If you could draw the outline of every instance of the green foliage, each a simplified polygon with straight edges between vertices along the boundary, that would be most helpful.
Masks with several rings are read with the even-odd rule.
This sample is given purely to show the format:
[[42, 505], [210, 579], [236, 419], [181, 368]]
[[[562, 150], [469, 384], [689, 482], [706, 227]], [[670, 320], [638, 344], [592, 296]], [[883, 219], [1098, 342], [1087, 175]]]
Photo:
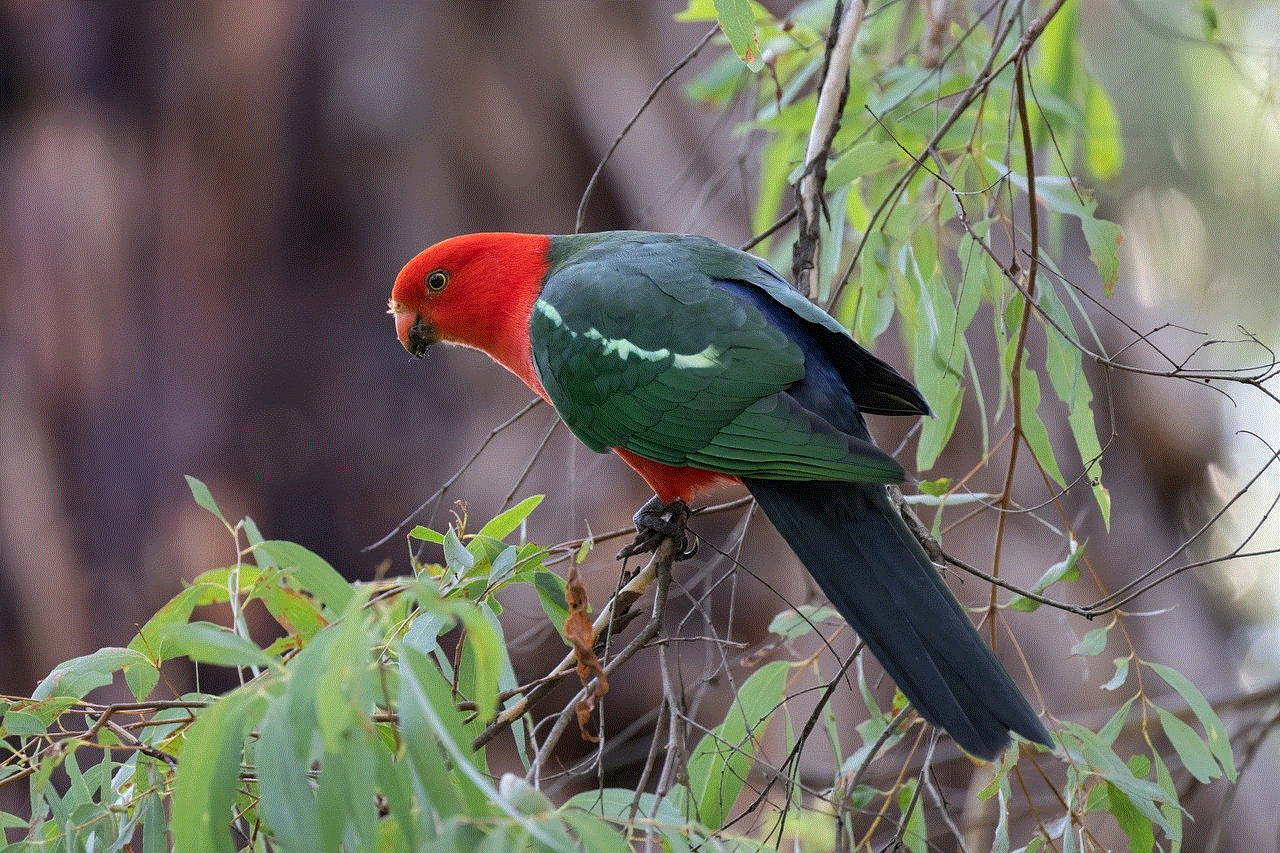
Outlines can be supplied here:
[[[249, 519], [228, 526], [236, 545], [236, 563], [202, 573], [149, 620], [128, 648], [107, 648], [57, 666], [29, 698], [0, 701], [0, 785], [26, 785], [32, 816], [0, 813], [0, 823], [20, 849], [167, 850], [457, 850], [485, 845], [485, 849], [623, 851], [650, 835], [669, 850], [696, 849], [710, 842], [732, 849], [775, 850], [772, 827], [740, 833], [728, 829], [760, 793], [760, 768], [771, 762], [771, 741], [795, 748], [808, 703], [796, 685], [811, 661], [776, 660], [750, 669], [722, 718], [691, 747], [681, 779], [660, 794], [601, 786], [556, 804], [531, 780], [494, 771], [485, 747], [473, 747], [488, 720], [521, 697], [497, 615], [497, 592], [517, 586], [536, 592], [553, 618], [564, 622], [565, 582], [543, 565], [549, 552], [529, 543], [505, 544], [539, 502], [535, 497], [500, 515], [471, 535], [458, 527], [410, 538], [440, 543], [444, 564], [415, 562], [413, 577], [352, 585], [322, 559], [299, 545], [263, 540]], [[1109, 814], [1136, 850], [1152, 850], [1158, 834], [1178, 845], [1182, 820], [1170, 771], [1159, 748], [1122, 760], [1112, 745], [1135, 714], [1135, 695], [1098, 734], [1066, 722], [1057, 728], [1070, 760], [1067, 789], [1081, 816]], [[858, 658], [855, 681], [871, 716], [857, 728], [863, 742], [836, 768], [831, 787], [851, 809], [895, 808], [904, 849], [929, 849], [929, 822], [922, 780], [909, 778], [886, 795], [869, 786], [844, 787], [906, 736], [877, 704]], [[1193, 685], [1168, 667], [1144, 661], [1137, 664], [1183, 699], [1185, 715], [1140, 696], [1147, 743], [1160, 731], [1184, 768], [1200, 782], [1235, 777], [1231, 748], [1219, 718]], [[238, 685], [218, 696], [198, 692], [170, 697], [161, 664], [179, 658], [221, 666], [239, 675]], [[794, 807], [774, 812], [778, 834], [805, 849], [829, 849], [840, 830], [826, 810]], [[824, 606], [776, 618], [771, 628], [787, 645], [803, 641], [832, 612]], [[999, 840], [1007, 850], [1008, 773], [1017, 758], [1011, 751], [981, 797], [1001, 796]], [[242, 613], [255, 601], [276, 619], [278, 637], [263, 641], [248, 634]], [[95, 705], [87, 695], [121, 677], [137, 701], [126, 705]], [[1087, 633], [1074, 652], [1093, 657], [1107, 646], [1115, 620]], [[1046, 573], [1037, 592], [1070, 577], [1076, 562], [1070, 558]], [[845, 753], [830, 709], [821, 722], [837, 755]], [[1125, 683], [1132, 659], [1121, 657], [1108, 691]], [[192, 619], [198, 606], [223, 614], [218, 621]], [[192, 490], [217, 515], [212, 497]]]
[[[237, 562], [200, 575], [144, 625], [128, 648], [106, 648], [60, 665], [26, 698], [0, 704], [0, 735], [5, 739], [0, 784], [27, 784], [32, 816], [0, 815], [5, 830], [25, 829], [21, 849], [121, 849], [138, 842], [144, 850], [228, 851], [245, 847], [304, 851], [461, 849], [498, 834], [504, 850], [620, 850], [626, 847], [610, 822], [577, 808], [556, 809], [540, 792], [515, 777], [492, 779], [484, 750], [473, 750], [472, 741], [499, 705], [499, 691], [516, 687], [497, 614], [496, 592], [515, 583], [533, 587], [545, 575], [542, 548], [503, 544], [540, 501], [532, 497], [493, 519], [474, 536], [445, 531], [445, 566], [419, 564], [416, 577], [353, 585], [319, 556], [294, 543], [263, 540], [250, 520], [229, 524], [202, 483], [190, 480], [195, 500], [225, 523], [235, 539]], [[177, 658], [225, 667], [239, 675], [239, 685], [219, 696], [195, 693], [163, 699], [161, 664]], [[248, 633], [242, 613], [255, 601], [275, 618], [278, 637], [263, 643]], [[122, 676], [137, 703], [102, 707], [85, 697]], [[198, 606], [220, 608], [227, 624], [191, 619]]]

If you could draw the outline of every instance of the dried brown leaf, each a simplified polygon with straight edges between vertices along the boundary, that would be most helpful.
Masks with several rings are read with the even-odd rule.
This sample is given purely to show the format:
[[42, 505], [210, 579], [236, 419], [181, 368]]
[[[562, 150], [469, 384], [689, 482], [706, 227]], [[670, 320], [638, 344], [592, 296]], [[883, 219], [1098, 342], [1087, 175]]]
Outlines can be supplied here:
[[594, 711], [597, 699], [605, 695], [609, 688], [607, 679], [602, 666], [594, 651], [596, 635], [594, 627], [587, 613], [587, 596], [575, 566], [570, 566], [566, 582], [566, 601], [569, 611], [564, 624], [564, 634], [573, 647], [578, 675], [585, 686], [594, 678], [597, 686], [576, 707], [578, 722], [583, 739], [593, 743], [599, 740], [598, 736], [590, 734], [587, 729], [587, 725]]

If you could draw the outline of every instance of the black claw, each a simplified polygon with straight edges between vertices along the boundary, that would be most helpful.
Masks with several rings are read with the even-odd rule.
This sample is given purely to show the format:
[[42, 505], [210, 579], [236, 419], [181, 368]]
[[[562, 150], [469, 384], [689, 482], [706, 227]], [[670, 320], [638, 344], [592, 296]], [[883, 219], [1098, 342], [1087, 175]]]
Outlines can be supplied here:
[[639, 554], [655, 551], [663, 539], [672, 538], [676, 545], [673, 561], [682, 561], [691, 558], [697, 552], [697, 540], [689, 538], [686, 526], [690, 513], [689, 505], [678, 499], [666, 505], [656, 495], [640, 509], [633, 518], [637, 531], [635, 539], [619, 553], [618, 558], [623, 559]]

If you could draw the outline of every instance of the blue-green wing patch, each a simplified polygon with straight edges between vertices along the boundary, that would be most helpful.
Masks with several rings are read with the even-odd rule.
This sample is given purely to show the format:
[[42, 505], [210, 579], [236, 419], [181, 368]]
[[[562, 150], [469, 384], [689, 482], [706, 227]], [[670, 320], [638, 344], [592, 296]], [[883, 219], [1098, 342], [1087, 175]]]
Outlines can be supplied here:
[[770, 479], [900, 482], [903, 469], [867, 441], [845, 434], [797, 403], [786, 391], [806, 375], [801, 349], [756, 308], [714, 284], [704, 258], [691, 258], [662, 244], [670, 235], [653, 235], [657, 240], [589, 235], [554, 262], [531, 318], [530, 332], [535, 369], [551, 400], [572, 431], [594, 451], [621, 447], [656, 462]]

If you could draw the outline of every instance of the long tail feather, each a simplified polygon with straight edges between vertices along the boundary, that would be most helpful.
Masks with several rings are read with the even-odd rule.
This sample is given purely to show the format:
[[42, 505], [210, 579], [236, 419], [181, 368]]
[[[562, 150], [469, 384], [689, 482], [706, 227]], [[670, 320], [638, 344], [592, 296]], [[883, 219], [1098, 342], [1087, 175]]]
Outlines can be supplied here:
[[974, 627], [890, 502], [882, 486], [839, 482], [791, 482], [745, 479], [746, 486], [833, 604], [854, 629], [924, 719], [947, 730], [961, 747], [975, 756], [991, 761], [1009, 744], [1011, 730], [1032, 741], [1052, 746], [1043, 725]]

